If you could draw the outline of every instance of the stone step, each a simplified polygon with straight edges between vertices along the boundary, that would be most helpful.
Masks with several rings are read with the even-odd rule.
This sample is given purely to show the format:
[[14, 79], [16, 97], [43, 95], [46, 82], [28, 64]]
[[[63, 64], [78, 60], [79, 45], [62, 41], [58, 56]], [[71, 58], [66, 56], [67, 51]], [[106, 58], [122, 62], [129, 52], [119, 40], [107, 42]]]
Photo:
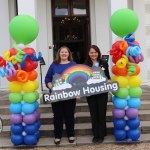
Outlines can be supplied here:
[[[62, 137], [60, 145], [61, 148], [63, 145], [64, 149], [74, 149], [72, 147], [73, 146], [78, 146], [89, 145], [93, 144], [92, 141], [93, 136], [89, 135], [85, 135], [87, 136], [75, 136], [76, 139], [74, 143], [69, 143], [67, 138], [66, 137]], [[119, 145], [117, 147], [122, 146], [118, 144], [129, 144], [133, 143], [134, 144], [138, 143], [137, 144], [145, 142], [149, 142], [150, 140], [150, 134], [141, 134], [139, 141], [135, 142], [127, 141], [116, 141], [113, 135], [110, 135], [106, 136], [103, 142], [103, 144], [113, 144], [117, 144]], [[10, 149], [14, 148], [19, 149], [26, 149], [30, 148], [31, 150], [31, 146], [23, 145], [15, 147], [14, 146], [11, 142], [10, 139], [10, 137], [1, 137], [0, 144], [0, 148], [5, 148]], [[53, 141], [54, 141], [54, 138], [52, 137], [46, 137], [44, 138], [40, 138], [38, 143], [37, 144], [34, 148], [35, 149], [42, 149], [39, 147], [45, 147], [46, 150], [46, 147], [52, 147], [56, 146]], [[129, 146], [128, 149], [132, 148], [132, 145], [127, 145], [125, 146]], [[83, 147], [75, 147], [75, 149], [79, 149]], [[65, 146], [72, 146], [70, 147], [72, 148], [67, 147], [65, 148]], [[114, 148], [116, 148], [116, 146], [117, 145], [114, 145]], [[62, 149], [60, 148], [55, 148], [58, 149]]]
[[[75, 135], [78, 136], [78, 135], [83, 136], [88, 135], [92, 135], [92, 130], [91, 123], [77, 123], [79, 124], [75, 124]], [[41, 125], [40, 129], [41, 133], [41, 137], [51, 137], [55, 136], [53, 134], [53, 124], [49, 124], [51, 125]], [[150, 133], [150, 121], [141, 121], [140, 124], [139, 131], [140, 129], [142, 134], [149, 133]], [[9, 137], [11, 136], [10, 127], [11, 126], [4, 126], [3, 129], [2, 133], [0, 134], [1, 138], [3, 136], [9, 136]], [[108, 135], [112, 135], [113, 133], [113, 129], [114, 127], [112, 122], [107, 122], [107, 133]], [[63, 136], [66, 136], [66, 134], [64, 130], [63, 132]], [[64, 128], [65, 130], [65, 125]]]
[[[89, 112], [89, 108], [87, 103], [78, 103], [77, 101], [76, 108], [76, 112]], [[45, 113], [52, 112], [51, 104], [41, 104], [39, 110], [41, 113]], [[139, 109], [140, 110], [149, 110], [150, 108], [150, 101], [148, 101], [144, 100], [146, 101], [141, 101], [141, 105]], [[107, 111], [113, 111], [111, 110], [115, 107], [114, 106], [112, 102], [108, 102], [107, 105]]]
[[8, 99], [1, 99], [0, 97], [0, 106], [6, 105], [10, 105], [10, 103]]
[[[90, 114], [87, 112], [79, 112], [77, 113], [76, 114], [76, 123], [83, 123], [90, 122], [91, 118], [90, 119]], [[141, 121], [150, 121], [150, 110], [139, 110], [139, 117]], [[111, 113], [110, 111], [106, 113], [106, 121], [108, 122], [112, 122], [113, 120], [112, 111]]]
[[[87, 103], [78, 103], [77, 101], [76, 108], [76, 112], [89, 112], [89, 108]], [[42, 113], [51, 113], [52, 111], [52, 109], [51, 104], [40, 104], [39, 111]], [[11, 113], [9, 110], [9, 106], [7, 105], [2, 105], [4, 106], [0, 106], [0, 114], [3, 115], [10, 115]], [[146, 100], [148, 101], [144, 100], [146, 101], [141, 101], [141, 105], [139, 109], [140, 110], [149, 110], [150, 108], [150, 101]], [[107, 105], [107, 111], [112, 111], [113, 107], [114, 107], [112, 102], [108, 102]]]
[[[91, 122], [90, 113], [88, 112], [78, 112], [76, 113], [75, 114], [75, 123], [87, 123]], [[53, 122], [53, 114], [51, 113], [42, 113], [40, 119], [42, 125], [52, 124]], [[150, 110], [139, 110], [139, 117], [141, 121], [150, 121]], [[3, 126], [10, 126], [11, 124], [9, 117], [10, 119], [10, 115], [1, 115], [2, 123], [3, 121]], [[108, 111], [106, 115], [106, 121], [108, 122], [112, 122], [113, 120], [112, 112]]]

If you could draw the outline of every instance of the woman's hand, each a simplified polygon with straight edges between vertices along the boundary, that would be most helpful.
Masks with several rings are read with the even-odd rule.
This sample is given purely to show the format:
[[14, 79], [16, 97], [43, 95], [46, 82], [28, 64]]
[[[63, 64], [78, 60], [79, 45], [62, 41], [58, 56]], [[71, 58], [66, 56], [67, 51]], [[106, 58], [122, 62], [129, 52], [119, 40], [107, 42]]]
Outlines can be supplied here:
[[50, 90], [52, 87], [52, 83], [50, 81], [47, 85]]
[[80, 100], [80, 96], [78, 96], [77, 95], [76, 100]]
[[108, 81], [107, 79], [107, 83], [110, 83], [113, 82], [109, 79]]
[[52, 91], [51, 87], [52, 89], [52, 85], [50, 81], [47, 85], [49, 89], [49, 90], [50, 95]]

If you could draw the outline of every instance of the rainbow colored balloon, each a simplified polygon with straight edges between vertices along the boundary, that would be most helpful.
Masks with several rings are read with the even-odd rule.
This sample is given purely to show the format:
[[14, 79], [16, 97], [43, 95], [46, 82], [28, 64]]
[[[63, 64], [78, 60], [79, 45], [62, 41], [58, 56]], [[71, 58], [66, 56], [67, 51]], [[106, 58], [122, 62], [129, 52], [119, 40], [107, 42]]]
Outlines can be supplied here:
[[40, 112], [37, 110], [39, 106], [38, 100], [39, 98], [39, 94], [37, 91], [39, 84], [37, 80], [38, 74], [35, 69], [37, 68], [38, 62], [41, 58], [41, 51], [37, 55], [34, 49], [25, 45], [32, 42], [37, 37], [39, 29], [38, 24], [34, 18], [30, 16], [26, 15], [21, 15], [14, 17], [11, 21], [9, 25], [9, 29], [10, 35], [15, 42], [14, 47], [4, 52], [4, 57], [0, 57], [0, 77], [6, 77], [9, 82], [8, 88], [10, 92], [9, 96], [9, 100], [11, 104], [9, 105], [9, 109], [11, 113], [10, 119], [12, 124], [10, 128], [12, 133], [11, 138], [11, 142], [15, 145], [23, 145], [21, 144], [30, 145], [36, 145], [40, 136], [40, 131], [39, 131], [41, 123], [40, 122]]
[[119, 83], [119, 87], [120, 87], [119, 91], [113, 93], [113, 99], [114, 109], [112, 113], [114, 118], [114, 135], [117, 141], [138, 141], [140, 136], [140, 132], [139, 128], [140, 124], [140, 121], [138, 117], [138, 110], [141, 104], [140, 96], [142, 95], [142, 90], [140, 87], [142, 81], [141, 80], [139, 76], [138, 76], [140, 72], [140, 68], [138, 64], [144, 60], [144, 58], [142, 54], [142, 51], [139, 44], [132, 35], [136, 30], [138, 26], [138, 17], [136, 13], [129, 9], [125, 8], [124, 9], [120, 9], [115, 12], [111, 17], [110, 21], [110, 25], [113, 32], [117, 35], [122, 38], [121, 40], [117, 41], [112, 45], [112, 49], [108, 52], [112, 55], [112, 63], [113, 61], [114, 65], [112, 68], [112, 73], [115, 75], [112, 77], [112, 81], [116, 81]]

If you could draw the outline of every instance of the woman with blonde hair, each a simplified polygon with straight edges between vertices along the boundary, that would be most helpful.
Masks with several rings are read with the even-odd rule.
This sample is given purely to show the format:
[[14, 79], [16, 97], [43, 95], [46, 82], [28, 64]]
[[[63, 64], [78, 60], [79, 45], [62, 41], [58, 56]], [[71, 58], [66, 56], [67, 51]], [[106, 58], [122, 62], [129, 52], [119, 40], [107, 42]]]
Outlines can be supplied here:
[[[75, 135], [74, 130], [74, 116], [76, 101], [76, 99], [71, 99], [69, 100], [61, 101], [52, 103], [52, 109], [54, 116], [53, 120], [54, 126], [54, 137], [55, 135], [54, 143], [57, 145], [59, 145], [62, 137], [63, 127], [63, 122], [65, 122], [66, 130], [68, 138], [69, 143], [73, 143], [75, 139], [74, 136]], [[45, 81], [46, 87], [50, 89], [51, 92], [53, 76], [55, 73], [60, 74], [62, 74], [64, 70], [76, 64], [74, 61], [73, 63], [72, 54], [69, 48], [65, 46], [62, 46], [58, 51], [56, 55], [56, 59], [54, 61], [50, 66], [45, 77]]]

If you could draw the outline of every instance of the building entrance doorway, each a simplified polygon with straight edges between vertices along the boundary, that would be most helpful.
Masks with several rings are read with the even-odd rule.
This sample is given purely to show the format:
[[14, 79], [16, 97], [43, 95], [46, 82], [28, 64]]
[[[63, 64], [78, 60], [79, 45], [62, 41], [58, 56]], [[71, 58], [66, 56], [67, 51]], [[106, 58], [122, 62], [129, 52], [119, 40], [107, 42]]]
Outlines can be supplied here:
[[86, 59], [87, 51], [91, 43], [90, 40], [90, 31], [89, 4], [89, 0], [66, 0], [58, 1], [60, 0], [56, 0], [52, 1], [52, 12], [53, 32], [53, 39], [54, 49], [53, 47], [54, 53], [54, 58], [56, 54], [58, 49], [62, 46], [68, 46], [70, 49], [73, 55], [74, 61], [75, 61], [79, 64], [83, 63]]

